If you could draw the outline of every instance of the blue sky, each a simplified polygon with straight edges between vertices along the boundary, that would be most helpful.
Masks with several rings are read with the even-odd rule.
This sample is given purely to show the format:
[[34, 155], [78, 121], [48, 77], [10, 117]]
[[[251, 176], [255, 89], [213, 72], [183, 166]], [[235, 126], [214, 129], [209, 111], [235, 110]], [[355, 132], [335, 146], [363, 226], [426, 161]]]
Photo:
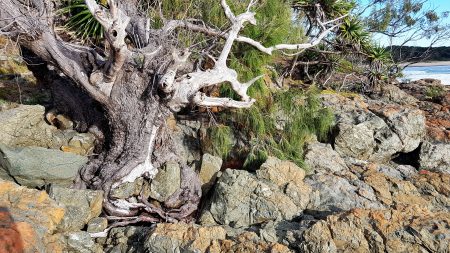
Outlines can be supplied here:
[[[426, 4], [426, 9], [434, 9], [439, 14], [444, 13], [442, 12], [450, 11], [450, 0], [429, 0]], [[416, 41], [409, 44], [409, 45], [414, 46], [428, 46], [430, 42], [426, 39], [421, 39], [423, 40]], [[386, 45], [388, 44], [388, 40], [389, 39], [384, 36], [377, 36], [379, 37], [374, 39], [381, 41], [381, 43]], [[440, 43], [439, 46], [450, 46], [450, 40], [447, 40], [447, 41]], [[446, 23], [450, 24], [450, 17], [445, 20]], [[367, 3], [367, 0], [360, 0], [357, 2]], [[396, 1], [403, 1], [401, 0], [393, 0]], [[394, 44], [396, 44], [395, 42], [394, 40]]]

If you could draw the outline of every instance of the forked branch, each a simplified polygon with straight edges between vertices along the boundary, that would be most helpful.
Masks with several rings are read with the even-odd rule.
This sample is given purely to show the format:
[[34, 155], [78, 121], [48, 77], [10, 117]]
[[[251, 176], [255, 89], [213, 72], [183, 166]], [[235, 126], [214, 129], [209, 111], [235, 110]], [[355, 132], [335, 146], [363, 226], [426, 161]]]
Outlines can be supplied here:
[[[221, 0], [221, 4], [227, 17], [231, 23], [230, 30], [225, 33], [202, 25], [198, 25], [185, 21], [169, 21], [163, 29], [170, 31], [179, 27], [198, 32], [211, 36], [219, 36], [226, 39], [224, 46], [217, 60], [214, 60], [215, 65], [212, 69], [204, 70], [200, 70], [180, 76], [178, 79], [175, 78], [179, 63], [174, 55], [174, 62], [160, 81], [160, 87], [164, 92], [172, 94], [169, 106], [176, 111], [189, 104], [204, 106], [219, 106], [235, 108], [244, 108], [249, 107], [255, 102], [247, 94], [248, 88], [262, 76], [257, 77], [246, 83], [239, 82], [236, 71], [227, 67], [227, 62], [232, 46], [235, 41], [246, 43], [253, 46], [262, 52], [270, 54], [277, 50], [293, 50], [298, 51], [316, 46], [336, 28], [340, 25], [340, 22], [346, 15], [327, 21], [324, 17], [315, 19], [318, 25], [318, 34], [309, 41], [305, 43], [295, 44], [281, 44], [269, 47], [266, 47], [259, 42], [247, 37], [238, 35], [247, 22], [253, 25], [256, 25], [255, 13], [251, 11], [251, 7], [256, 3], [256, 0], [251, 0], [246, 12], [236, 16], [231, 9], [225, 0]], [[234, 91], [241, 97], [241, 101], [237, 101], [227, 98], [223, 98], [209, 97], [200, 91], [204, 87], [220, 84], [225, 82], [230, 83]], [[319, 11], [321, 5], [317, 5]]]
[[89, 10], [95, 18], [103, 27], [105, 32], [105, 36], [110, 46], [110, 51], [109, 58], [102, 70], [95, 71], [91, 74], [90, 81], [97, 86], [108, 96], [110, 95], [113, 85], [117, 75], [127, 59], [130, 53], [125, 42], [125, 39], [127, 35], [126, 29], [131, 19], [121, 10], [118, 7], [117, 3], [113, 0], [108, 0], [109, 9], [106, 8], [100, 5], [94, 0], [85, 0], [86, 4]]

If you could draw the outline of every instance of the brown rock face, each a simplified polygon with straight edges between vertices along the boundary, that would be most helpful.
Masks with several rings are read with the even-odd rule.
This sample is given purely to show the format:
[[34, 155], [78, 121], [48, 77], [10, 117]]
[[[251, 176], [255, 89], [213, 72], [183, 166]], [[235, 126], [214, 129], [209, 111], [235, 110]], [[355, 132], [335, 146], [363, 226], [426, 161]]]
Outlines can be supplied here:
[[227, 236], [227, 232], [223, 227], [219, 226], [200, 227], [196, 225], [180, 223], [178, 224], [158, 224], [152, 233], [145, 239], [145, 249], [151, 252], [208, 252], [212, 253], [227, 252], [260, 252], [283, 253], [291, 252], [286, 246], [276, 243], [267, 243], [259, 240], [258, 236], [252, 232], [244, 232], [231, 239]]
[[62, 219], [64, 215], [64, 209], [56, 204], [45, 192], [21, 187], [12, 182], [0, 180], [0, 246], [0, 253], [21, 252], [58, 252], [50, 242], [57, 225]]
[[318, 222], [305, 232], [305, 241], [301, 243], [301, 248], [308, 252], [449, 252], [450, 248], [450, 238], [448, 238], [450, 215], [448, 212], [438, 212], [434, 213], [425, 208], [422, 208], [416, 205], [407, 205], [405, 206], [397, 206], [390, 210], [373, 210], [355, 209], [342, 214], [329, 216], [326, 220]]

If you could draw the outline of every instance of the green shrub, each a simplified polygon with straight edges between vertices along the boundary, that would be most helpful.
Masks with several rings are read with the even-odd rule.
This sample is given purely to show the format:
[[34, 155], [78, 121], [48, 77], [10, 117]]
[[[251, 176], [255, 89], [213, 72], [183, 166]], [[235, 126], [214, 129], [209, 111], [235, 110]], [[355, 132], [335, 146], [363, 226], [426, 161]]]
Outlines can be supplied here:
[[426, 93], [425, 91], [426, 96], [433, 100], [438, 99], [444, 96], [446, 92], [445, 91], [444, 87], [435, 85], [434, 85], [426, 88]]

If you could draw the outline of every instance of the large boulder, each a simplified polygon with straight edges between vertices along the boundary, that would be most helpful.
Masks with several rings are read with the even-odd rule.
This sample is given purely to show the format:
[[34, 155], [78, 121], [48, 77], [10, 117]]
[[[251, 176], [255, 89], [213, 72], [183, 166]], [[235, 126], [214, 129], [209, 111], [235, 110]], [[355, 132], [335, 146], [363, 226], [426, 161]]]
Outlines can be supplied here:
[[337, 129], [334, 144], [334, 148], [341, 156], [377, 162], [388, 162], [396, 153], [407, 153], [411, 152], [417, 148], [423, 140], [426, 134], [425, 121], [425, 117], [422, 111], [411, 107], [385, 103], [380, 101], [366, 100], [361, 96], [347, 97], [337, 94], [324, 94], [322, 96], [324, 105], [333, 109], [336, 117], [336, 127]]
[[310, 188], [302, 182], [306, 173], [294, 164], [270, 157], [255, 174], [240, 170], [234, 170], [228, 169], [223, 172], [215, 186], [212, 198], [209, 205], [204, 211], [202, 216], [202, 220], [207, 220], [214, 221], [222, 225], [228, 225], [234, 227], [243, 227], [255, 224], [278, 220], [289, 220], [300, 215], [309, 201]]
[[0, 252], [4, 253], [9, 252], [23, 252], [27, 253], [42, 252], [56, 252], [64, 246], [52, 243], [53, 239], [53, 234], [56, 230], [57, 226], [63, 218], [65, 212], [63, 207], [59, 205], [44, 192], [19, 186], [13, 182], [0, 180]]
[[87, 163], [87, 158], [82, 156], [77, 155], [56, 150], [47, 149], [39, 147], [27, 147], [23, 148], [19, 147], [14, 148], [5, 146], [0, 144], [0, 164], [8, 175], [21, 185], [32, 187], [41, 187], [47, 184], [55, 184], [65, 186], [72, 184], [80, 168]]
[[[59, 124], [54, 124], [55, 120], [51, 117], [46, 119], [54, 125], [47, 124], [44, 117], [45, 107], [38, 105], [21, 105], [8, 110], [0, 111], [0, 143], [9, 146], [26, 147], [30, 146], [57, 149], [81, 155], [89, 155], [93, 153], [96, 139], [94, 135], [90, 133], [78, 133], [66, 124], [73, 124], [70, 120], [64, 118], [65, 125]], [[54, 118], [63, 119], [62, 115], [58, 115]]]
[[344, 171], [348, 169], [346, 164], [344, 160], [336, 151], [332, 149], [331, 145], [317, 142], [316, 143], [312, 143], [307, 146], [305, 152], [305, 163], [308, 168], [312, 174], [316, 174], [326, 172], [339, 172]]
[[445, 144], [441, 143], [437, 144], [433, 144], [425, 141], [421, 147], [420, 156], [420, 160], [419, 160], [421, 168], [432, 171], [440, 172], [450, 174], [450, 144]]
[[53, 134], [57, 129], [57, 128], [46, 123], [44, 120], [45, 107], [38, 105], [21, 105], [10, 110], [0, 111], [0, 143], [11, 146], [30, 146], [51, 147], [53, 146], [52, 141]]
[[307, 146], [305, 152], [305, 163], [308, 168], [312, 174], [315, 174], [323, 172], [340, 172], [348, 169], [343, 158], [330, 146], [332, 145], [317, 142], [316, 143], [312, 143]]
[[402, 148], [399, 152], [408, 153], [414, 151], [420, 144], [423, 140], [426, 134], [426, 127], [425, 122], [426, 120], [424, 112], [415, 108], [403, 107], [396, 105], [375, 102], [370, 104], [370, 110], [382, 118], [393, 132], [398, 135], [402, 144]]

